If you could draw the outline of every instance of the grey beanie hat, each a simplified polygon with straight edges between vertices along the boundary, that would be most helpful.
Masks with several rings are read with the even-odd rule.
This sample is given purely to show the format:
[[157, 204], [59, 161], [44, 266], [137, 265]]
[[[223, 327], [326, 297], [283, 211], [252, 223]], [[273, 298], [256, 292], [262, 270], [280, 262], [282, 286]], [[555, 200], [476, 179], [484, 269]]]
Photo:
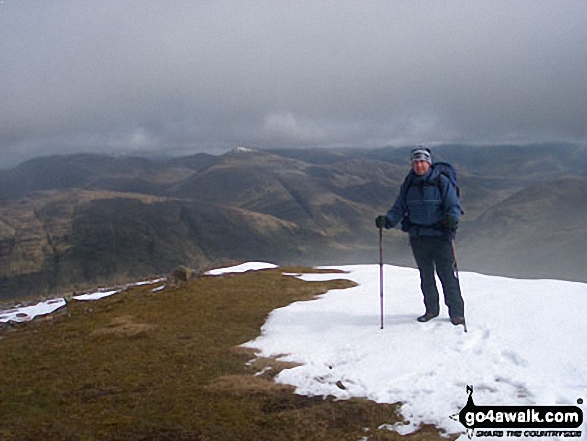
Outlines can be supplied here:
[[411, 160], [412, 162], [417, 161], [425, 161], [429, 163], [432, 163], [431, 155], [431, 151], [429, 148], [421, 147], [417, 147], [411, 151]]

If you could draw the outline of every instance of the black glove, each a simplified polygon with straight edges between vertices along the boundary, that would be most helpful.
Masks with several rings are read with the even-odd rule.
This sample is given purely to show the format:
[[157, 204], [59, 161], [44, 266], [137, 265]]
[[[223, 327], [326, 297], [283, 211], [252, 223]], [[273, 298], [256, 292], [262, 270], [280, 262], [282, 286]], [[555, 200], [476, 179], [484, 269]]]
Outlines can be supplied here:
[[377, 228], [382, 229], [380, 228], [385, 228], [387, 223], [387, 219], [385, 215], [379, 215], [381, 216], [377, 216], [375, 223]]

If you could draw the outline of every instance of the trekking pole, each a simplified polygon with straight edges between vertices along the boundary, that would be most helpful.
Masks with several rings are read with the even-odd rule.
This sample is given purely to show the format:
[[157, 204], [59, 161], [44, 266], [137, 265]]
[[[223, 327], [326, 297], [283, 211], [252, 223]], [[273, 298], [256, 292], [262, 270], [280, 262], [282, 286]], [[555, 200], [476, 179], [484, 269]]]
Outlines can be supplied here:
[[384, 329], [383, 308], [383, 254], [382, 235], [383, 229], [381, 226], [379, 229], [379, 254], [380, 258], [379, 262], [380, 270], [380, 329]]
[[453, 238], [451, 241], [451, 246], [454, 264], [454, 275], [456, 279], [459, 279], [459, 274], [457, 258], [456, 252], [456, 248], [454, 242], [455, 242]]
[[[454, 274], [460, 287], [459, 275], [457, 258], [456, 251], [455, 242], [453, 238], [451, 241], [451, 246], [454, 263]], [[463, 321], [463, 328], [465, 333], [469, 332], [466, 324], [466, 321]]]

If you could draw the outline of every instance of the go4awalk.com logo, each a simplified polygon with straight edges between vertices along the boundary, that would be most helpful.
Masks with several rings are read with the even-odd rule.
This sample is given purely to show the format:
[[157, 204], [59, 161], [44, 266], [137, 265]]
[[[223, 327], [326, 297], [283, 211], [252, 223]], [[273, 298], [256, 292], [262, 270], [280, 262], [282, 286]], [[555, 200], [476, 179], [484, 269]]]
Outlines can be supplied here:
[[[473, 401], [473, 386], [467, 386], [468, 400], [466, 406], [457, 414], [450, 417], [459, 422], [467, 429], [468, 437], [504, 437], [527, 438], [581, 438], [582, 430], [576, 430], [583, 424], [583, 410], [577, 406], [566, 405], [544, 406], [529, 405], [525, 406], [477, 406]], [[578, 404], [583, 404], [582, 399], [578, 399]]]

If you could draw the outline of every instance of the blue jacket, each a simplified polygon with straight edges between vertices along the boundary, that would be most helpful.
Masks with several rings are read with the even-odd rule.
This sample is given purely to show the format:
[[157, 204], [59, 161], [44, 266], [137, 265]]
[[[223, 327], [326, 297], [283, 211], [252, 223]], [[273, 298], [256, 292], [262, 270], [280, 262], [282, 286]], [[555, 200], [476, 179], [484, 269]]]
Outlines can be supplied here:
[[401, 186], [399, 194], [394, 204], [386, 215], [387, 221], [386, 228], [392, 228], [402, 220], [402, 230], [409, 232], [410, 236], [437, 236], [449, 234], [442, 222], [450, 215], [457, 223], [462, 213], [462, 210], [455, 187], [446, 176], [442, 175], [438, 170], [431, 166], [427, 173], [422, 176], [416, 175], [412, 169]]

